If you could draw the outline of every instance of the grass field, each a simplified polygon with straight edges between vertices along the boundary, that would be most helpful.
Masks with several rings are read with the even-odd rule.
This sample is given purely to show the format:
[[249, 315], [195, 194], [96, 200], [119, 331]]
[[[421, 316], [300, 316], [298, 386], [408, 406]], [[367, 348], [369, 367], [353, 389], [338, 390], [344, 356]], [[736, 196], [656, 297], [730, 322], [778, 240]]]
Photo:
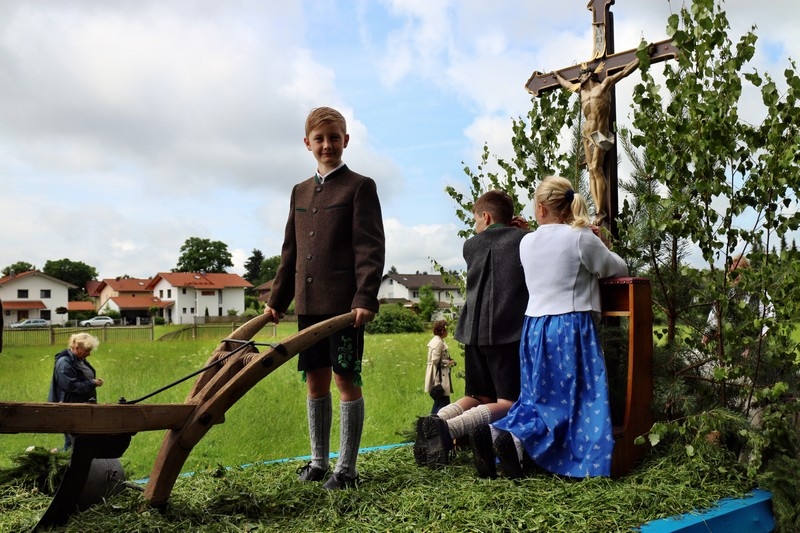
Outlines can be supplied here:
[[[744, 494], [752, 485], [718, 446], [687, 456], [680, 445], [666, 456], [653, 456], [646, 466], [619, 480], [599, 478], [576, 482], [543, 475], [521, 480], [476, 478], [469, 451], [459, 453], [450, 467], [436, 470], [415, 467], [409, 445], [361, 454], [358, 462], [363, 484], [355, 491], [321, 491], [318, 484], [297, 482], [295, 470], [302, 461], [261, 462], [309, 454], [305, 409], [305, 388], [292, 360], [260, 382], [228, 412], [225, 423], [214, 427], [192, 452], [183, 470], [196, 474], [178, 479], [165, 514], [146, 507], [139, 492], [128, 490], [106, 503], [74, 516], [62, 531], [87, 533], [116, 531], [205, 532], [279, 531], [284, 532], [486, 531], [627, 532], [650, 520], [709, 506], [720, 497]], [[432, 401], [422, 390], [428, 334], [367, 335], [363, 375], [366, 413], [363, 448], [402, 442], [417, 416], [429, 413]], [[114, 403], [120, 395], [133, 400], [201, 368], [219, 338], [214, 339], [102, 344], [91, 359], [107, 385], [100, 389], [100, 403]], [[0, 401], [44, 401], [49, 386], [55, 349], [8, 347], [0, 356]], [[0, 533], [31, 530], [52, 499], [47, 494], [9, 484], [0, 486]], [[146, 477], [159, 449], [163, 431], [136, 434], [122, 460], [128, 480]], [[57, 447], [62, 444], [62, 435], [0, 435], [0, 467], [6, 467], [29, 446]], [[191, 385], [192, 379], [145, 403], [182, 403]], [[278, 339], [294, 334], [294, 324], [280, 325]], [[463, 356], [452, 341], [451, 352], [463, 370]], [[338, 426], [333, 426], [332, 448], [338, 447]], [[258, 342], [275, 342], [274, 336], [258, 335]], [[456, 379], [457, 392], [463, 392], [463, 380]]]
[[[292, 359], [264, 379], [228, 411], [225, 422], [211, 429], [192, 452], [185, 466], [186, 472], [219, 465], [230, 466], [309, 454], [305, 403], [306, 391], [296, 367], [296, 359]], [[422, 389], [429, 333], [366, 336], [363, 371], [366, 417], [362, 445], [368, 447], [402, 442], [401, 434], [410, 430], [417, 415], [428, 414], [432, 402]], [[104, 342], [89, 358], [106, 384], [97, 391], [99, 403], [116, 403], [120, 397], [132, 400], [148, 394], [201, 368], [222, 337], [204, 340], [173, 340], [127, 343]], [[61, 347], [6, 347], [0, 355], [0, 401], [16, 402], [45, 401], [52, 373], [53, 356]], [[148, 476], [165, 432], [155, 431], [136, 434], [122, 460], [128, 477], [135, 479]], [[32, 445], [51, 448], [63, 446], [62, 434], [0, 434], [0, 467], [10, 466], [10, 459]], [[193, 378], [148, 400], [143, 403], [183, 403], [193, 382]], [[286, 323], [279, 326], [276, 338], [269, 327], [254, 338], [259, 342], [274, 342], [296, 332], [296, 324]], [[333, 451], [338, 449], [338, 401], [334, 401]], [[452, 353], [458, 361], [463, 361], [455, 342], [451, 342]], [[463, 393], [463, 381], [456, 380], [456, 388]]]

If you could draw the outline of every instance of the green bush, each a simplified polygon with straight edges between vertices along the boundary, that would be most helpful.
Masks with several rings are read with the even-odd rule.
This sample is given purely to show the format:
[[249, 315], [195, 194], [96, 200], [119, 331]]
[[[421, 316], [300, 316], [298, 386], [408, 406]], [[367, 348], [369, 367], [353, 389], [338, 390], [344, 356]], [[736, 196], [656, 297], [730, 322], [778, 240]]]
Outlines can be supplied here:
[[385, 334], [404, 333], [418, 333], [424, 331], [423, 323], [420, 317], [413, 312], [405, 308], [401, 304], [383, 305], [373, 322], [366, 325], [366, 332], [372, 334], [381, 333]]

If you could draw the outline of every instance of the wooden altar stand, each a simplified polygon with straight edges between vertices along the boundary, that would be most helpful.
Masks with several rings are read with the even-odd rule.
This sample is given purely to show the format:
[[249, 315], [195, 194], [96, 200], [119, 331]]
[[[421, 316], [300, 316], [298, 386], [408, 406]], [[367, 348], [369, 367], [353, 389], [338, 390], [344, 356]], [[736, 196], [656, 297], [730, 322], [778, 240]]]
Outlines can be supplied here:
[[650, 430], [654, 422], [652, 410], [653, 388], [652, 368], [653, 348], [653, 323], [651, 286], [649, 280], [644, 278], [625, 277], [600, 280], [602, 317], [612, 319], [626, 318], [628, 322], [627, 365], [624, 413], [621, 420], [615, 420], [613, 431], [615, 443], [612, 459], [612, 477], [616, 478], [626, 475], [644, 455], [648, 449], [646, 444], [633, 444], [636, 438], [645, 434]]

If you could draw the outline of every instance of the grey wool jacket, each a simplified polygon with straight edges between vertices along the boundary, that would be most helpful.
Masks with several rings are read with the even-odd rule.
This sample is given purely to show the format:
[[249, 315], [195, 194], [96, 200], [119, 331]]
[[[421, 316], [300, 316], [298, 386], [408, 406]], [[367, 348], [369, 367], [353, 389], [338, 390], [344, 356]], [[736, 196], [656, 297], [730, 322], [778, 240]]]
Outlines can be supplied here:
[[385, 241], [381, 208], [374, 180], [351, 171], [345, 165], [328, 176], [321, 185], [313, 176], [293, 187], [280, 264], [267, 305], [284, 313], [294, 298], [296, 313], [300, 315], [335, 315], [345, 313], [356, 307], [378, 312], [379, 305], [377, 296], [383, 272], [385, 257]]
[[463, 255], [467, 265], [466, 301], [459, 317], [454, 336], [462, 344], [485, 346], [507, 344], [520, 340], [528, 296], [524, 273], [519, 256], [519, 242], [529, 231], [510, 226], [491, 226], [464, 242]]

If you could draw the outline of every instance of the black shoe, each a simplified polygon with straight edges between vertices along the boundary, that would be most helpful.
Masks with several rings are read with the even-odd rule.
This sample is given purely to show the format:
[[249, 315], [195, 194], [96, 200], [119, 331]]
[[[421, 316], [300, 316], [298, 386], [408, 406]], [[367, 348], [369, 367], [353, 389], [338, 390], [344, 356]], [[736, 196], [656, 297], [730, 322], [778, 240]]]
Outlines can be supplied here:
[[413, 450], [415, 461], [418, 466], [427, 466], [427, 452], [425, 446], [425, 439], [423, 429], [422, 430], [424, 417], [418, 417], [416, 423], [416, 435]]
[[319, 481], [323, 480], [327, 472], [327, 469], [314, 466], [309, 462], [304, 466], [297, 469], [298, 479], [302, 482]]
[[449, 433], [447, 422], [435, 415], [422, 418], [421, 427], [423, 438], [422, 442], [425, 452], [426, 465], [433, 468], [449, 464], [449, 454], [453, 447], [453, 440]]
[[507, 477], [514, 479], [522, 478], [524, 475], [512, 434], [506, 431], [501, 431], [499, 436], [494, 440], [493, 447], [494, 452], [499, 459], [501, 467]]
[[473, 461], [479, 477], [493, 479], [497, 477], [494, 452], [492, 447], [491, 430], [488, 425], [481, 425], [471, 431], [469, 439], [473, 455]]
[[343, 472], [335, 473], [321, 486], [326, 490], [337, 490], [356, 487], [359, 482], [359, 476], [349, 477]]

